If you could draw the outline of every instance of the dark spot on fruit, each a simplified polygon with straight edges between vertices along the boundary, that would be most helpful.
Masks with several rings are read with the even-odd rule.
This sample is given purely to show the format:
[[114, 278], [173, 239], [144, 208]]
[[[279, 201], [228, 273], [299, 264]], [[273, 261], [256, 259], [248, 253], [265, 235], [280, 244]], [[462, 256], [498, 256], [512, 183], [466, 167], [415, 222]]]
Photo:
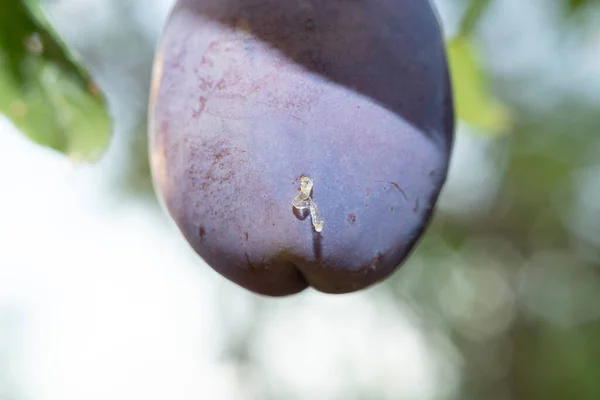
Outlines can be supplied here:
[[300, 122], [304, 124], [306, 124], [306, 122], [298, 117], [293, 115], [291, 115], [291, 117]]
[[201, 60], [201, 65], [203, 65], [207, 67], [213, 67], [214, 64], [213, 63], [210, 59], [205, 56], [203, 56]]
[[390, 210], [392, 213], [395, 209], [396, 208], [392, 206], [391, 208], [390, 206]]
[[356, 221], [356, 215], [354, 213], [350, 213], [350, 215], [349, 213], [347, 219], [350, 224], [354, 224]]
[[198, 230], [198, 234], [200, 238], [201, 242], [204, 238], [205, 234], [206, 234], [205, 229], [203, 225], [200, 225], [199, 229]]
[[201, 115], [205, 108], [207, 100], [205, 97], [200, 97], [199, 100], [199, 104], [198, 109], [194, 110], [192, 114], [195, 118], [199, 117]]
[[245, 232], [245, 240], [248, 241], [249, 235], [249, 233], [247, 232]]
[[403, 196], [405, 199], [406, 200], [408, 201], [408, 196], [407, 198], [406, 194], [402, 188], [395, 182], [390, 182], [390, 184], [396, 188]]

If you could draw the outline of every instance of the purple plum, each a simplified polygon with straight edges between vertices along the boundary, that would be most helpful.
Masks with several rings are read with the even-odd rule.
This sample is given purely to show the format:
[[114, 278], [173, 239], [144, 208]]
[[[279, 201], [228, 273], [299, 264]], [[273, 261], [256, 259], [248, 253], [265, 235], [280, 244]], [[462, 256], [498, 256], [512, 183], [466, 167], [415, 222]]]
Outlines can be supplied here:
[[296, 293], [310, 286], [325, 293], [349, 293], [386, 279], [404, 261], [427, 226], [446, 178], [454, 131], [454, 110], [444, 43], [437, 18], [428, 0], [178, 0], [162, 36], [155, 60], [149, 115], [150, 154], [154, 184], [161, 201], [193, 249], [216, 271], [239, 285], [262, 295], [281, 296]]

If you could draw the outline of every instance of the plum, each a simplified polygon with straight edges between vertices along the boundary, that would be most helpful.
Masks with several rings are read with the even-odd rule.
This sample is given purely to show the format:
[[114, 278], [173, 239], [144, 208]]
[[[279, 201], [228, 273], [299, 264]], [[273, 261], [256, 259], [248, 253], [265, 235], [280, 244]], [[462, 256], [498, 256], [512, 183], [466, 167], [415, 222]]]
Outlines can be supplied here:
[[454, 133], [454, 110], [444, 44], [437, 18], [428, 1], [396, 0], [179, 0], [173, 8], [156, 53], [149, 111], [150, 156], [154, 184], [161, 202], [193, 249], [216, 271], [243, 287], [262, 295], [281, 296], [296, 293], [310, 286], [325, 293], [349, 293], [386, 279], [406, 258], [428, 224], [447, 173]]

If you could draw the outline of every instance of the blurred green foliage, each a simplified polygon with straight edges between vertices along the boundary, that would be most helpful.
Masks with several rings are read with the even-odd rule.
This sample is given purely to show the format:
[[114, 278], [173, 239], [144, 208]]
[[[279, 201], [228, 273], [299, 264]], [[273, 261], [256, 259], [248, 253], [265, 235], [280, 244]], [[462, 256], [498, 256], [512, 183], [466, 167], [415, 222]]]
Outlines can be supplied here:
[[477, 59], [476, 50], [468, 37], [460, 35], [449, 41], [447, 47], [453, 85], [456, 113], [460, 119], [473, 125], [485, 132], [496, 133], [506, 133], [510, 128], [511, 116], [507, 107], [494, 97], [488, 86], [486, 76]]
[[570, 0], [566, 1], [565, 7], [568, 12], [573, 12], [577, 11], [583, 7], [589, 5], [593, 3], [598, 4], [600, 4], [600, 0]]
[[454, 95], [455, 107], [458, 118], [478, 128], [483, 132], [496, 133], [505, 133], [510, 129], [511, 115], [507, 107], [497, 100], [490, 90], [487, 78], [477, 57], [477, 51], [471, 40], [471, 35], [482, 15], [492, 0], [472, 0], [468, 4], [460, 25], [458, 32], [447, 44], [448, 59], [450, 66]]
[[76, 64], [73, 57], [50, 27], [34, 1], [16, 0], [0, 2], [0, 112], [5, 114], [27, 135], [36, 142], [65, 153], [74, 160], [98, 158], [105, 146], [109, 136], [110, 123], [102, 97], [84, 70]]

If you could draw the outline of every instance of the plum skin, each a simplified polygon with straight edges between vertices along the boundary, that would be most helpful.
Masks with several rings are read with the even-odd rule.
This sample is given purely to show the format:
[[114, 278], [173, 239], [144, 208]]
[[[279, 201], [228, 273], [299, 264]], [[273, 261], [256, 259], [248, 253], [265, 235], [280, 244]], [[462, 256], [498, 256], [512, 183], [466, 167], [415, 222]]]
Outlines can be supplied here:
[[[439, 26], [429, 3], [410, 0], [332, 0], [326, 1], [232, 0], [180, 0], [171, 13], [156, 56], [150, 105], [149, 130], [152, 174], [159, 198], [191, 246], [211, 267], [230, 280], [256, 293], [273, 296], [294, 294], [309, 286], [326, 293], [345, 293], [363, 289], [388, 277], [404, 261], [427, 226], [447, 173], [454, 128], [454, 114], [446, 58]], [[315, 182], [312, 195], [325, 221], [322, 233], [316, 233], [309, 218], [301, 219], [292, 210], [292, 200], [298, 193], [300, 175], [307, 174]]]

